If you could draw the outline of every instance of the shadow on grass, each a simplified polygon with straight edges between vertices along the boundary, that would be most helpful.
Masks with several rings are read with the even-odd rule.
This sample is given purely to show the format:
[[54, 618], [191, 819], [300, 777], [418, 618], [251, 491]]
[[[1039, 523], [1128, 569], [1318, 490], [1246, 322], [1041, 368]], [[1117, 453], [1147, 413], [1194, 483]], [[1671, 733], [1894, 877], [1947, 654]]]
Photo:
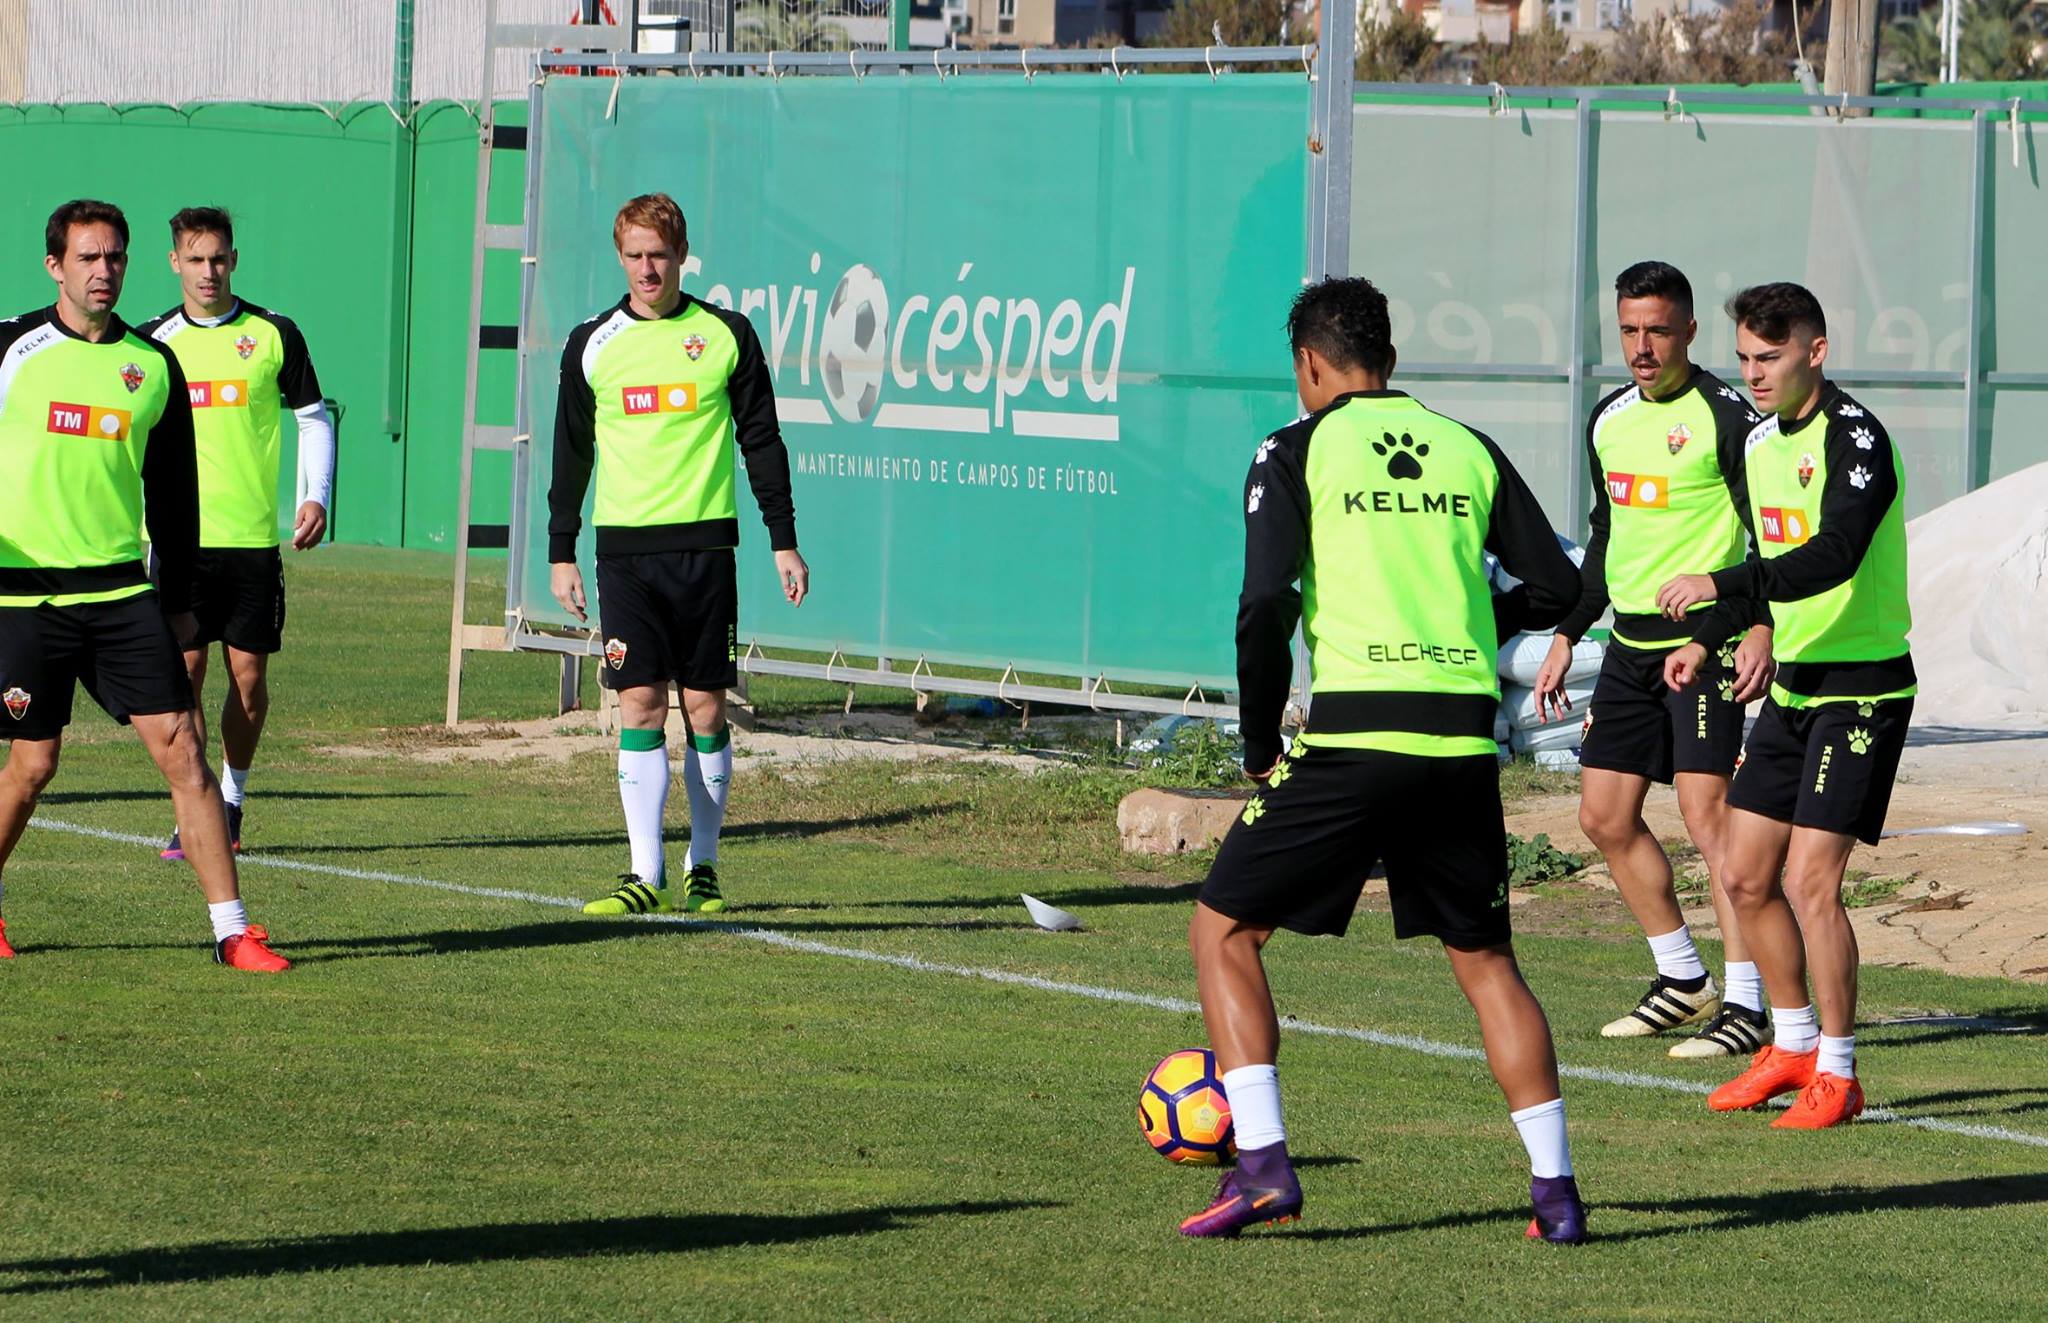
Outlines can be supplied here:
[[2023, 1039], [2048, 1036], [2048, 1004], [2038, 1003], [2000, 1007], [1970, 1014], [1943, 1014], [1890, 1020], [1884, 1023], [1859, 1025], [1858, 1032], [1867, 1044], [1888, 1048], [1929, 1045], [1960, 1040], [2008, 1038]]
[[[1047, 903], [1071, 909], [1107, 906], [1164, 904], [1184, 905], [1192, 902], [1201, 891], [1202, 882], [1188, 882], [1168, 885], [1141, 883], [1068, 889], [1033, 889], [1032, 894]], [[787, 908], [996, 909], [1017, 906], [1020, 902], [1016, 892], [990, 896], [960, 896], [932, 899], [867, 901], [850, 904], [824, 904], [794, 905]]]
[[[310, 790], [276, 789], [264, 787], [257, 801], [331, 801], [437, 799], [453, 797], [453, 792], [412, 790]], [[169, 811], [169, 792], [163, 786], [150, 788], [91, 791], [72, 790], [43, 792], [38, 803], [43, 807], [118, 802], [162, 802]]]
[[[1590, 1227], [1592, 1241], [1614, 1243], [1696, 1233], [1785, 1226], [1817, 1218], [1894, 1211], [1918, 1212], [1980, 1210], [2048, 1203], [2048, 1172], [2023, 1175], [1972, 1177], [1908, 1185], [1786, 1189], [1744, 1194], [1708, 1195], [1665, 1200], [1603, 1201], [1591, 1191]], [[1490, 1210], [1459, 1211], [1412, 1221], [1339, 1228], [1308, 1227], [1274, 1234], [1309, 1240], [1343, 1240], [1498, 1223], [1526, 1223], [1530, 1215], [1526, 1205]], [[1662, 1225], [1613, 1231], [1602, 1226], [1602, 1212], [1624, 1212], [1659, 1218]]]
[[[2040, 1112], [2048, 1113], [2048, 1087], [2013, 1087], [1945, 1091], [1885, 1101], [1886, 1105], [1897, 1112], [1913, 1110], [1915, 1114], [1948, 1117], [1979, 1117], [1991, 1115], [2015, 1115]], [[2012, 1099], [2003, 1106], [1951, 1106], [1955, 1104], [1973, 1103], [1988, 1099]], [[1924, 1112], [1917, 1110], [1931, 1107], [1939, 1110]]]
[[1598, 1212], [1603, 1208], [1676, 1218], [1670, 1225], [1596, 1236], [1600, 1239], [1630, 1240], [1709, 1231], [1725, 1231], [1789, 1225], [1823, 1217], [1897, 1211], [1915, 1212], [1984, 1210], [2032, 1204], [2048, 1205], [2048, 1172], [2019, 1175], [1970, 1177], [1905, 1185], [1789, 1189], [1748, 1194], [1712, 1195], [1660, 1200], [1593, 1202], [1596, 1233]]
[[31, 1279], [0, 1290], [1, 1295], [25, 1295], [125, 1285], [195, 1283], [358, 1268], [414, 1267], [694, 1252], [749, 1246], [776, 1245], [908, 1229], [927, 1219], [980, 1216], [1061, 1206], [1047, 1202], [1013, 1200], [901, 1206], [796, 1215], [730, 1213], [644, 1216], [352, 1233], [275, 1240], [223, 1241], [87, 1255], [0, 1262], [0, 1275], [22, 1275]]
[[676, 923], [598, 918], [525, 924], [485, 929], [457, 929], [423, 933], [366, 935], [357, 937], [276, 942], [276, 949], [297, 965], [369, 958], [437, 956], [584, 945], [619, 940], [692, 937], [718, 933], [722, 928], [819, 935], [866, 932], [913, 931], [1030, 931], [1027, 922], [1001, 923], [977, 921], [933, 924], [909, 922], [823, 922], [765, 923], [749, 919], [743, 910], [726, 920], [694, 918]]
[[[455, 850], [623, 847], [630, 843], [624, 830], [572, 831], [543, 835], [464, 836], [420, 841], [390, 841], [343, 844], [307, 842], [271, 844], [263, 848], [285, 856]], [[805, 839], [845, 831], [884, 828], [943, 817], [969, 807], [961, 801], [842, 818], [802, 821], [769, 821], [725, 825], [720, 833], [723, 840]], [[667, 839], [674, 843], [688, 840], [688, 830], [680, 826], [670, 832]], [[253, 848], [247, 853], [258, 854], [263, 851]]]

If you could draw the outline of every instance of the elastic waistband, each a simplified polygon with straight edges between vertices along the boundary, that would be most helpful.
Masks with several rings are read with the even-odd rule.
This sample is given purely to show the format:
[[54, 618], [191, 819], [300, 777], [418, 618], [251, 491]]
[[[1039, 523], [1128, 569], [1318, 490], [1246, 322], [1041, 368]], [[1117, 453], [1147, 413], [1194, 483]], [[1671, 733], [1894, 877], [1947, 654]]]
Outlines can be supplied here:
[[54, 596], [146, 585], [150, 582], [143, 563], [140, 559], [103, 566], [75, 567], [0, 567], [0, 596]]
[[1790, 694], [1815, 698], [1838, 696], [1856, 697], [1890, 693], [1914, 686], [1918, 681], [1911, 657], [1909, 653], [1879, 661], [1781, 662], [1774, 683]]
[[1703, 607], [1690, 614], [1683, 620], [1672, 620], [1658, 613], [1638, 614], [1616, 614], [1610, 633], [1624, 643], [1652, 644], [1679, 643], [1690, 641], [1698, 623], [1698, 617], [1711, 607]]
[[597, 554], [633, 554], [668, 551], [726, 548], [736, 547], [739, 540], [739, 523], [736, 517], [679, 523], [642, 526], [616, 526], [598, 525], [595, 529], [595, 549]]
[[1313, 693], [1307, 729], [1320, 734], [1355, 733], [1382, 731], [1441, 736], [1473, 736], [1492, 739], [1499, 702], [1497, 696], [1482, 694], [1456, 694], [1421, 691], [1320, 691]]

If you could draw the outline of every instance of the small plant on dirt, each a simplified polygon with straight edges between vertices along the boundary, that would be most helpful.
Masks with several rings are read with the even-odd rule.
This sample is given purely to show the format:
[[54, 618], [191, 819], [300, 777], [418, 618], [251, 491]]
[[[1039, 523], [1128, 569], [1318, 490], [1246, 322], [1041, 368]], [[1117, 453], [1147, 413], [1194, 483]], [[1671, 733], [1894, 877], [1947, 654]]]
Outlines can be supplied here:
[[1850, 869], [1845, 875], [1841, 901], [1846, 908], [1861, 908], [1873, 906], [1892, 900], [1914, 878], [1875, 876], [1863, 870]]
[[1230, 786], [1242, 781], [1241, 750], [1237, 742], [1225, 736], [1213, 722], [1195, 722], [1175, 730], [1171, 745], [1153, 758], [1147, 779], [1165, 786], [1208, 789]]
[[1540, 833], [1531, 839], [1525, 839], [1508, 832], [1507, 845], [1510, 885], [1523, 886], [1561, 879], [1586, 867], [1585, 857], [1555, 848], [1546, 833]]

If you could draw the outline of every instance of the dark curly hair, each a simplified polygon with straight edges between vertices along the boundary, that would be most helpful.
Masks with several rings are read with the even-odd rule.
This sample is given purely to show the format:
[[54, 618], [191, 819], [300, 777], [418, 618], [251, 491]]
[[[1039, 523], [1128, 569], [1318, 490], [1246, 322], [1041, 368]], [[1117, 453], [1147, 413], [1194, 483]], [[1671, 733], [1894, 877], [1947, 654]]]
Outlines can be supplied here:
[[1293, 350], [1313, 349], [1338, 370], [1361, 369], [1384, 378], [1392, 367], [1393, 355], [1387, 297], [1368, 280], [1361, 277], [1330, 277], [1301, 289], [1292, 302], [1286, 325]]
[[1615, 280], [1617, 300], [1644, 298], [1664, 298], [1683, 308], [1689, 318], [1694, 306], [1692, 286], [1686, 276], [1676, 267], [1663, 261], [1649, 260], [1636, 263], [1623, 270]]
[[1725, 311], [1737, 324], [1770, 343], [1783, 344], [1798, 334], [1810, 339], [1824, 337], [1827, 332], [1824, 312], [1817, 298], [1803, 286], [1788, 281], [1751, 286], [1740, 291], [1726, 302]]

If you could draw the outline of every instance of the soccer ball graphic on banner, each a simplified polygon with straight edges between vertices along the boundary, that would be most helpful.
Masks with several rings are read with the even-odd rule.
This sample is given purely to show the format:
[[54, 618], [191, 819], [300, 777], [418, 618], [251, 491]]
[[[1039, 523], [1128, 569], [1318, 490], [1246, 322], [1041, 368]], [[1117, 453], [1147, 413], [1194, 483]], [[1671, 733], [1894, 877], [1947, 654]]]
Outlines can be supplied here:
[[834, 410], [847, 422], [864, 422], [873, 415], [877, 406], [887, 356], [888, 294], [877, 272], [863, 263], [850, 267], [837, 284], [828, 303], [820, 335], [820, 363], [825, 391]]
[[1152, 1070], [1141, 1090], [1138, 1109], [1142, 1133], [1156, 1151], [1176, 1163], [1213, 1165], [1237, 1153], [1231, 1111], [1210, 1050], [1187, 1049], [1171, 1053]]

